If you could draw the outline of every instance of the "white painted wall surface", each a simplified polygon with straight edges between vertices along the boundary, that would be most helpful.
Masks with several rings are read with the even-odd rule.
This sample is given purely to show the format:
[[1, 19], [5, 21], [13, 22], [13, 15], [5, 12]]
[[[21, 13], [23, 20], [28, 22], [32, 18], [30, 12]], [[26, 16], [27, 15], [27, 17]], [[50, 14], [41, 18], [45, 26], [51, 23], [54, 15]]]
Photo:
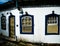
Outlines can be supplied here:
[[[29, 14], [34, 15], [34, 34], [20, 34], [20, 23], [19, 16], [22, 15], [18, 13], [20, 12], [16, 9], [8, 11], [6, 11], [3, 13], [8, 12], [12, 12], [13, 15], [15, 15], [15, 20], [16, 24], [15, 22], [15, 28], [16, 32], [15, 32], [17, 37], [20, 39], [26, 39], [27, 41], [34, 42], [38, 42], [51, 43], [60, 43], [60, 35], [45, 35], [45, 15], [51, 14], [54, 9], [55, 13], [60, 15], [60, 7], [35, 7], [33, 8], [23, 8], [23, 11], [25, 12], [26, 10]], [[8, 25], [7, 26], [7, 27], [6, 31], [2, 30], [1, 29], [1, 25], [0, 28], [0, 32], [4, 33], [3, 34], [8, 36], [9, 33], [8, 30], [9, 32]], [[9, 15], [4, 15], [8, 18], [7, 19], [6, 23], [7, 21], [7, 25], [8, 23], [9, 25], [8, 20]], [[18, 26], [19, 27], [16, 26], [17, 24]], [[0, 14], [1, 14], [1, 13], [0, 12]], [[0, 15], [0, 17], [1, 17], [1, 16]], [[24, 13], [24, 14], [25, 14], [25, 13]]]
[[[9, 15], [7, 15], [7, 11], [9, 13], [11, 11], [8, 10], [6, 11], [4, 11], [0, 12], [0, 30], [1, 33], [6, 36], [9, 36], [9, 31], [7, 30], [9, 30], [8, 26], [9, 24], [8, 19]], [[2, 15], [1, 14], [4, 14], [5, 17], [6, 15], [6, 30], [2, 30], [1, 27], [1, 17]]]

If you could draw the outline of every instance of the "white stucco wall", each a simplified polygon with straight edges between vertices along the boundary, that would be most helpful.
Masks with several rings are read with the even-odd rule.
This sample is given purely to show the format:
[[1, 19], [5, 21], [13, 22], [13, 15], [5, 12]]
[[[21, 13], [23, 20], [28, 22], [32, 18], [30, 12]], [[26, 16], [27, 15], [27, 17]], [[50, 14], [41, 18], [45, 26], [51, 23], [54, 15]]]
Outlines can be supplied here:
[[[60, 15], [60, 7], [34, 7], [34, 8], [23, 8], [23, 10], [25, 14], [25, 11], [27, 11], [29, 14], [34, 15], [34, 34], [20, 34], [20, 20], [19, 20], [19, 17], [21, 15], [17, 9], [11, 10], [9, 12], [12, 12], [13, 15], [15, 15], [15, 22], [17, 22], [15, 23], [15, 30], [17, 31], [15, 33], [16, 33], [16, 35], [19, 39], [26, 39], [27, 41], [30, 41], [30, 42], [44, 42], [44, 43], [60, 43], [60, 35], [45, 35], [45, 15], [51, 14], [52, 12], [54, 10], [56, 14], [59, 14]], [[1, 30], [0, 32], [2, 32], [3, 34], [8, 36], [8, 31], [9, 31], [7, 27], [6, 31], [1, 30], [1, 28], [0, 29]], [[7, 21], [6, 20], [7, 24], [10, 24], [8, 23], [8, 17], [9, 17], [9, 15], [6, 15], [7, 18]], [[18, 27], [16, 25], [18, 25]], [[8, 12], [8, 11], [5, 11]], [[7, 26], [8, 27], [8, 25]], [[4, 13], [5, 13], [5, 12]], [[0, 13], [1, 14], [1, 13]], [[0, 16], [1, 17], [1, 16]], [[1, 27], [1, 26], [0, 26]]]
[[[9, 15], [7, 15], [7, 12], [9, 13], [11, 11], [9, 10], [5, 11], [0, 12], [0, 32], [1, 33], [6, 36], [10, 36], [9, 35], [8, 29], [9, 31], [8, 26], [9, 24], [8, 19]], [[1, 17], [2, 15], [1, 14], [4, 14], [5, 17], [6, 15], [6, 30], [2, 30], [1, 27]]]

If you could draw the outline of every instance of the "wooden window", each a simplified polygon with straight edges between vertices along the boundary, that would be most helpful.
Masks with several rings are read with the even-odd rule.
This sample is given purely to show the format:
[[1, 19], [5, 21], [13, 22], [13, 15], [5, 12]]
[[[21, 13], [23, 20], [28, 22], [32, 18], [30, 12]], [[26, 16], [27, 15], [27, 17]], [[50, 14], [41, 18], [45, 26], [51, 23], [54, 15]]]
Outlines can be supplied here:
[[56, 14], [52, 14], [48, 15], [44, 18], [46, 18], [45, 22], [46, 20], [45, 27], [46, 31], [45, 32], [46, 36], [48, 34], [59, 34], [59, 16]]
[[33, 20], [34, 22], [33, 17], [32, 15], [22, 15], [24, 16], [20, 16], [20, 26], [21, 32], [19, 33], [24, 34], [33, 34], [34, 32], [33, 33], [34, 28], [34, 24]]
[[2, 30], [6, 30], [6, 15], [5, 17], [2, 13], [1, 22], [1, 28]]

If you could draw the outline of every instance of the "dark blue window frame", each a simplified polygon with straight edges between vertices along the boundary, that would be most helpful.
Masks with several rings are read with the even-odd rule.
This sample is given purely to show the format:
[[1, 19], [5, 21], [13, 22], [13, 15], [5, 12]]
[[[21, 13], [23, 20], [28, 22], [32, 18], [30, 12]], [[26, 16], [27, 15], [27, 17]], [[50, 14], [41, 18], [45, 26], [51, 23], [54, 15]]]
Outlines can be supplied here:
[[6, 15], [5, 17], [3, 13], [2, 15], [1, 20], [1, 28], [2, 30], [6, 30]]
[[15, 30], [15, 17], [16, 16], [12, 15], [12, 13], [10, 13], [9, 20], [9, 37], [11, 37], [11, 31], [10, 27], [11, 29], [10, 22], [11, 21], [10, 18], [14, 17], [14, 34], [16, 37]]
[[[46, 15], [45, 18], [45, 35], [59, 35], [59, 15], [55, 14], [48, 14], [50, 15]], [[58, 33], [47, 33], [47, 22], [49, 21], [47, 21], [49, 17], [55, 17], [53, 16], [58, 17]]]
[[[32, 15], [23, 15], [21, 16], [20, 17], [20, 33], [23, 34], [34, 34], [34, 16]], [[24, 17], [27, 16], [32, 17], [32, 32], [22, 32], [22, 21], [21, 21], [23, 16]]]

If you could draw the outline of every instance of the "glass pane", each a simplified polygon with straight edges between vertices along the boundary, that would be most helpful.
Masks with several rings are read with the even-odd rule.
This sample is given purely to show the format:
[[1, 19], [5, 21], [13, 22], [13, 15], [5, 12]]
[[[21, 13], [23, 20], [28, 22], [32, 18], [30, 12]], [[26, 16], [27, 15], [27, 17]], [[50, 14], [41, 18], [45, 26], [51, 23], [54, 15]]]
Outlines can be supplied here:
[[28, 16], [24, 16], [26, 17], [21, 17], [23, 18], [22, 21], [22, 32], [27, 32], [28, 33], [32, 32], [32, 17]]
[[47, 22], [48, 20], [47, 27], [47, 33], [58, 33], [58, 17], [54, 16], [48, 17], [48, 18]]
[[48, 25], [47, 28], [47, 33], [58, 33], [58, 25]]

